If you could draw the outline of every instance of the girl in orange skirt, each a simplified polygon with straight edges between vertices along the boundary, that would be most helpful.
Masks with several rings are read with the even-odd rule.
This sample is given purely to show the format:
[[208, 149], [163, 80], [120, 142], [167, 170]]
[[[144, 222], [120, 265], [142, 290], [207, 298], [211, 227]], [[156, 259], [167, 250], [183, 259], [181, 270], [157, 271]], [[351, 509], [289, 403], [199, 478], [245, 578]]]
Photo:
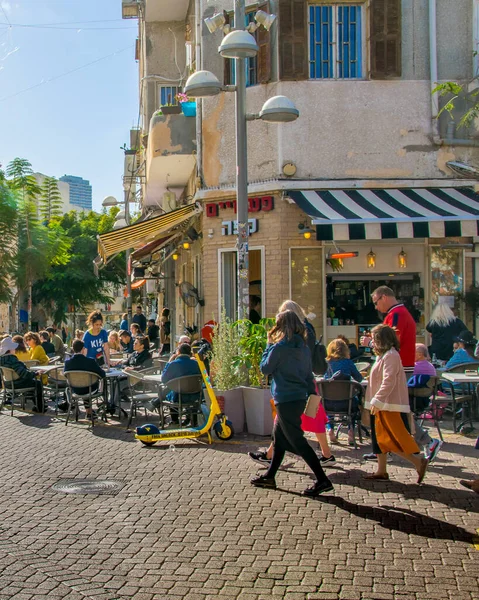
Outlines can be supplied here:
[[371, 432], [373, 451], [377, 455], [378, 465], [376, 473], [364, 476], [367, 479], [388, 480], [389, 476], [387, 472], [387, 453], [392, 452], [406, 459], [414, 465], [418, 474], [417, 483], [422, 483], [428, 466], [428, 459], [420, 457], [420, 450], [409, 431], [409, 416], [410, 410], [406, 377], [399, 353], [399, 342], [394, 329], [386, 325], [382, 324], [375, 327], [372, 331], [374, 353], [378, 356], [372, 368], [366, 393], [366, 400], [365, 407], [371, 411]]

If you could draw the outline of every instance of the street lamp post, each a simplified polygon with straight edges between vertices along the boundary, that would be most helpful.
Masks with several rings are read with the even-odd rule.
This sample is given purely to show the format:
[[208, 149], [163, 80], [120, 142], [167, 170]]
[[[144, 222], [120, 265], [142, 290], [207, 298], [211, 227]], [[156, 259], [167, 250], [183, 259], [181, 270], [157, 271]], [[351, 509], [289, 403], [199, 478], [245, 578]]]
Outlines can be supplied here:
[[[102, 204], [105, 208], [115, 206], [124, 205], [124, 214], [118, 212], [117, 219], [114, 224], [113, 229], [118, 229], [130, 224], [130, 218], [129, 201], [130, 192], [126, 190], [124, 192], [124, 201], [120, 202], [112, 196], [108, 196], [103, 200]], [[131, 253], [130, 249], [126, 249], [126, 284], [127, 296], [126, 298], [127, 304], [128, 324], [131, 325], [132, 315], [132, 299], [131, 276], [131, 272], [130, 257]]]
[[[225, 36], [218, 50], [223, 57], [235, 60], [235, 73], [236, 81], [234, 86], [222, 86], [214, 74], [204, 70], [193, 73], [187, 80], [184, 90], [190, 97], [199, 98], [215, 95], [223, 91], [234, 91], [236, 95], [236, 169], [237, 241], [237, 275], [238, 319], [248, 318], [249, 312], [249, 234], [248, 211], [247, 128], [247, 121], [258, 119], [276, 123], [293, 121], [299, 116], [299, 112], [291, 101], [283, 96], [276, 96], [266, 101], [259, 114], [246, 114], [246, 58], [255, 56], [259, 49], [253, 36], [245, 28], [245, 0], [235, 0], [234, 16], [236, 28]], [[220, 13], [204, 21], [211, 33], [226, 23], [225, 19]], [[268, 30], [275, 19], [274, 15], [258, 11], [254, 19]]]

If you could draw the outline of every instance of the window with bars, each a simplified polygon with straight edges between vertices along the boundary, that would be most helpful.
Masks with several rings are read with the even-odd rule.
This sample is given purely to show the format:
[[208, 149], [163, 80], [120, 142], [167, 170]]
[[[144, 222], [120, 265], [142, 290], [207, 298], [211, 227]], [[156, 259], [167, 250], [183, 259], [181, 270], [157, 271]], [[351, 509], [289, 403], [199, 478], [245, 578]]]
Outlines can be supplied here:
[[310, 4], [308, 8], [309, 48], [309, 78], [314, 79], [357, 79], [363, 77], [363, 50], [364, 38], [362, 25], [364, 5], [360, 4], [335, 5], [315, 4]]
[[176, 96], [181, 90], [178, 86], [169, 86], [159, 85], [157, 91], [158, 95], [158, 99], [157, 106], [165, 106], [169, 104], [174, 105], [178, 104]]

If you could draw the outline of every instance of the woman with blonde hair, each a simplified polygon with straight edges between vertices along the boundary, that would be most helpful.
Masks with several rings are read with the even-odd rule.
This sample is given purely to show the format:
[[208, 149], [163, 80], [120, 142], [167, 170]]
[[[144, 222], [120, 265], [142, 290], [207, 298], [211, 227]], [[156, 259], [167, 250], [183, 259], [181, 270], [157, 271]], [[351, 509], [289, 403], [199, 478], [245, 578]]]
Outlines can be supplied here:
[[387, 472], [387, 453], [392, 452], [411, 462], [416, 469], [418, 474], [417, 483], [422, 483], [429, 463], [429, 459], [421, 457], [419, 447], [410, 433], [409, 422], [410, 407], [406, 377], [399, 353], [399, 342], [394, 329], [384, 324], [375, 326], [372, 332], [373, 350], [378, 358], [372, 367], [366, 392], [366, 400], [365, 407], [371, 411], [371, 428], [372, 450], [377, 456], [377, 472], [365, 476], [365, 479], [378, 480], [388, 480], [389, 476]]
[[434, 309], [430, 320], [425, 329], [431, 334], [432, 341], [428, 349], [431, 356], [436, 355], [437, 358], [444, 361], [448, 361], [453, 356], [453, 346], [455, 339], [459, 334], [467, 329], [466, 325], [457, 317], [454, 314], [449, 305], [444, 302], [439, 297], [439, 301]]
[[119, 336], [118, 332], [112, 330], [109, 334], [108, 339], [108, 343], [110, 350], [117, 352], [122, 352]]
[[313, 326], [308, 320], [305, 312], [303, 308], [298, 304], [294, 301], [288, 299], [283, 302], [279, 308], [279, 312], [283, 312], [289, 310], [295, 313], [299, 319], [301, 323], [305, 326], [306, 332], [306, 343], [310, 350], [312, 357], [314, 351], [314, 347], [316, 343], [316, 334], [315, 330]]

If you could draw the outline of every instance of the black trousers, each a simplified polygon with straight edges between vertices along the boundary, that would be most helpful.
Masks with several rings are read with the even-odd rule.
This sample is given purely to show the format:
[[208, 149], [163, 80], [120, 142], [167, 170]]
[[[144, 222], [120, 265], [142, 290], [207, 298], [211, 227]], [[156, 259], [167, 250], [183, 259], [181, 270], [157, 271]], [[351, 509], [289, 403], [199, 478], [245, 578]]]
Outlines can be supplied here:
[[313, 449], [308, 442], [301, 427], [301, 417], [305, 409], [306, 401], [301, 400], [284, 403], [276, 404], [277, 416], [274, 427], [273, 433], [274, 447], [272, 460], [270, 466], [266, 472], [264, 477], [274, 478], [282, 462], [287, 451], [294, 453], [304, 459], [315, 475], [318, 481], [321, 482], [328, 480], [323, 470], [318, 457]]

